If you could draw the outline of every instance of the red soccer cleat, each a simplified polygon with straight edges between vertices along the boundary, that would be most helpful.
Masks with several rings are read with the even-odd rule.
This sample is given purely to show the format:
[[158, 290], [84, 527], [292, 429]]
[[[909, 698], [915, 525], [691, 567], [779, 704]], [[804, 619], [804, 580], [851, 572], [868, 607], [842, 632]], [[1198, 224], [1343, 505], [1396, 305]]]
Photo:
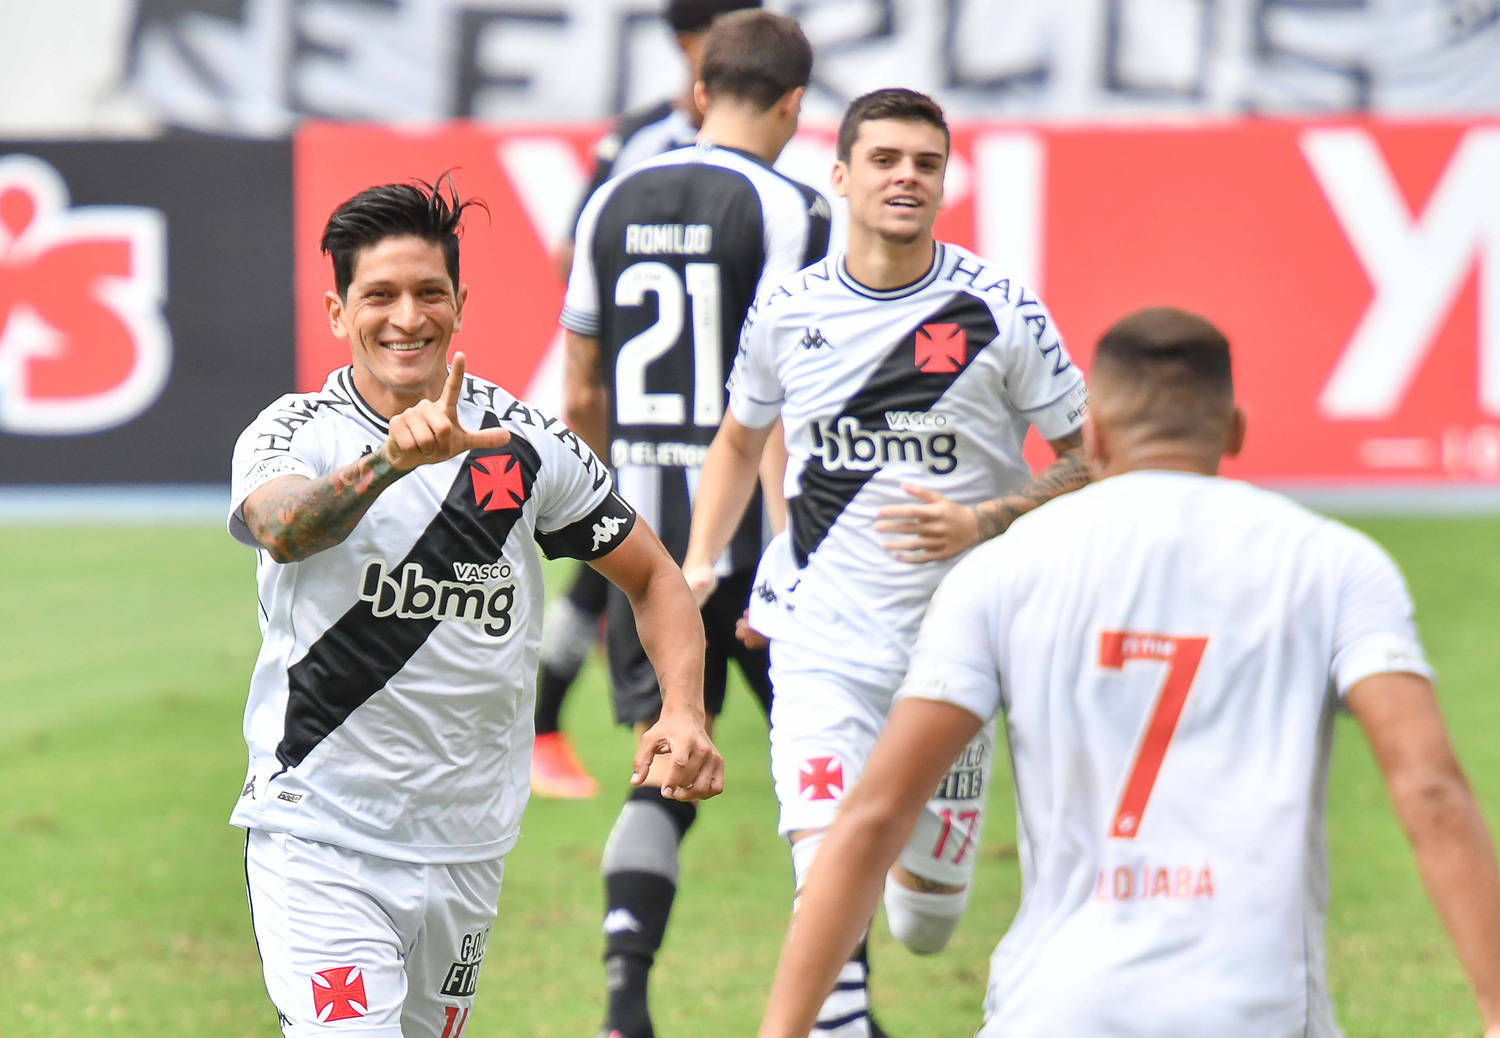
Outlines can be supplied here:
[[576, 756], [566, 736], [561, 731], [537, 735], [534, 740], [531, 764], [531, 787], [534, 794], [543, 797], [563, 799], [588, 799], [596, 794], [599, 785], [587, 772]]

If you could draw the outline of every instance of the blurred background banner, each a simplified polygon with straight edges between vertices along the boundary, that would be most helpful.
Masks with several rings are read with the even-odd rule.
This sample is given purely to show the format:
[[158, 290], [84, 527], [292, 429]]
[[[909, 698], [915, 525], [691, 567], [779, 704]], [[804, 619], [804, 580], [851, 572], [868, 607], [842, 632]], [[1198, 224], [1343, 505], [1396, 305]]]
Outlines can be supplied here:
[[[803, 128], [778, 165], [792, 177], [826, 188], [836, 119], [850, 96], [893, 83], [930, 91], [948, 108], [956, 131], [939, 234], [1002, 262], [1048, 302], [1080, 361], [1113, 316], [1152, 302], [1201, 308], [1233, 334], [1254, 432], [1234, 474], [1287, 487], [1476, 488], [1500, 498], [1500, 0], [765, 0], [801, 20], [817, 52]], [[680, 93], [686, 69], [653, 0], [52, 0], [0, 6], [0, 441], [0, 485], [124, 482], [224, 484], [232, 436], [281, 391], [315, 389], [348, 352], [328, 331], [321, 299], [331, 279], [317, 240], [330, 209], [367, 184], [455, 172], [461, 191], [489, 205], [467, 221], [463, 276], [472, 289], [461, 342], [476, 371], [551, 409], [559, 402], [561, 277], [555, 267], [608, 116]]]
[[[1238, 386], [1255, 424], [1246, 454], [1232, 468], [1241, 477], [1277, 483], [1500, 483], [1500, 191], [1500, 122], [1287, 122], [1239, 123], [1189, 129], [1069, 129], [988, 124], [957, 125], [940, 235], [999, 261], [1049, 304], [1081, 362], [1107, 324], [1129, 308], [1167, 302], [1212, 314], [1236, 344]], [[510, 129], [456, 124], [426, 133], [313, 122], [299, 130], [296, 143], [299, 389], [317, 389], [329, 369], [347, 362], [347, 348], [329, 335], [319, 302], [330, 277], [315, 245], [327, 213], [357, 184], [438, 174], [437, 159], [455, 166], [463, 194], [483, 197], [491, 213], [469, 219], [462, 274], [472, 290], [460, 339], [474, 369], [548, 406], [556, 405], [557, 325], [563, 287], [552, 261], [586, 172], [588, 131], [573, 127]], [[830, 134], [810, 129], [798, 144], [799, 174], [822, 186], [832, 161]]]
[[0, 484], [223, 483], [234, 437], [263, 406], [291, 387], [291, 146], [285, 141], [188, 138], [146, 142], [8, 142], [0, 146]]

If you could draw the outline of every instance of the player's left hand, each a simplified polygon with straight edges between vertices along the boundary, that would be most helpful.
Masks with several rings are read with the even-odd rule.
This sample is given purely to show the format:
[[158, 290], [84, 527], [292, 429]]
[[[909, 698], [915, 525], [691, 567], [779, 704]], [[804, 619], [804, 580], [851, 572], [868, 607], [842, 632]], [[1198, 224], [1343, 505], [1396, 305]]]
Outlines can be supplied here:
[[662, 797], [683, 801], [704, 800], [722, 793], [724, 786], [724, 761], [708, 735], [700, 717], [684, 711], [663, 714], [657, 722], [641, 734], [633, 764], [632, 785], [639, 786], [647, 782], [648, 776], [660, 786]]
[[752, 651], [767, 648], [770, 642], [769, 638], [751, 626], [749, 618], [749, 611], [747, 608], [736, 621], [735, 632], [735, 638]]
[[902, 483], [901, 489], [921, 501], [917, 504], [887, 506], [879, 510], [873, 527], [878, 532], [906, 535], [898, 539], [885, 541], [883, 546], [901, 561], [915, 563], [938, 561], [957, 555], [980, 542], [978, 518], [973, 509], [955, 502], [936, 491], [918, 485]]

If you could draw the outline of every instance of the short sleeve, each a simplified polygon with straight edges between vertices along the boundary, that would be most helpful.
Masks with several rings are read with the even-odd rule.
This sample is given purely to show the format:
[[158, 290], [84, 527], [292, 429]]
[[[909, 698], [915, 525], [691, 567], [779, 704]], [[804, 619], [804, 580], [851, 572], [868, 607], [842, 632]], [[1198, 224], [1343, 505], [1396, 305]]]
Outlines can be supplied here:
[[1387, 553], [1367, 536], [1337, 524], [1329, 524], [1343, 542], [1339, 551], [1328, 556], [1340, 560], [1337, 612], [1334, 630], [1334, 653], [1331, 677], [1340, 698], [1362, 678], [1380, 673], [1405, 672], [1431, 678], [1434, 674], [1426, 659], [1414, 621], [1412, 603], [1402, 575]]
[[315, 406], [306, 396], [286, 395], [267, 407], [239, 436], [232, 455], [230, 508], [227, 531], [238, 541], [252, 547], [260, 547], [244, 521], [242, 509], [244, 502], [254, 491], [272, 480], [289, 475], [312, 479], [324, 474], [329, 468], [328, 457], [312, 427], [311, 416]]
[[[588, 560], [600, 557], [621, 544], [636, 520], [635, 510], [615, 492], [608, 469], [578, 436], [559, 422], [543, 420], [552, 433], [532, 439], [539, 456], [536, 531], [536, 543], [549, 558], [567, 557]], [[534, 408], [531, 413], [543, 417]]]
[[742, 425], [752, 428], [762, 428], [772, 425], [779, 416], [784, 396], [776, 371], [772, 332], [775, 322], [759, 305], [751, 308], [742, 327], [740, 343], [727, 384], [730, 411]]
[[1048, 440], [1059, 439], [1080, 429], [1087, 404], [1087, 390], [1081, 373], [1072, 362], [1054, 319], [1044, 304], [1022, 287], [1014, 305], [1000, 315], [999, 335], [1010, 345], [1011, 363], [1007, 373], [1005, 391], [1012, 408], [1023, 416]]
[[927, 608], [905, 678], [896, 698], [914, 697], [952, 703], [986, 721], [998, 714], [1001, 706], [1001, 677], [995, 649], [997, 642], [996, 616], [1001, 604], [991, 575], [997, 570], [990, 558], [999, 542], [988, 542], [967, 555], [945, 577]]
[[600, 211], [604, 202], [612, 192], [606, 188], [596, 191], [585, 205], [577, 223], [573, 256], [560, 322], [565, 328], [581, 335], [597, 337], [599, 333], [600, 307], [596, 268], [594, 264], [594, 240]]

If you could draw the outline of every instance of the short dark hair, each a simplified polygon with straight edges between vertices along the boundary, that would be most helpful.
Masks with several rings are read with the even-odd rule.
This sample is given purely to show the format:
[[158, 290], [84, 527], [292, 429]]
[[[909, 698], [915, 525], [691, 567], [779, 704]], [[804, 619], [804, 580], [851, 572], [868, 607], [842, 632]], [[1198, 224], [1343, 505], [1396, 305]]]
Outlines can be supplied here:
[[1090, 379], [1104, 387], [1097, 403], [1116, 420], [1148, 425], [1156, 437], [1177, 439], [1194, 439], [1215, 428], [1234, 411], [1234, 393], [1229, 342], [1223, 333], [1205, 317], [1181, 309], [1159, 306], [1136, 311], [1116, 321], [1099, 340]]
[[706, 30], [717, 16], [739, 10], [761, 7], [760, 0], [669, 0], [666, 6], [665, 17], [672, 30], [677, 33], [694, 33]]
[[839, 127], [836, 150], [837, 159], [848, 163], [861, 124], [866, 121], [892, 119], [925, 122], [942, 131], [946, 149], [951, 146], [950, 132], [941, 106], [929, 96], [906, 88], [886, 88], [867, 93], [856, 98], [847, 106]]
[[794, 19], [762, 10], [746, 10], [723, 15], [714, 21], [705, 39], [700, 75], [711, 100], [727, 94], [750, 103], [762, 111], [768, 110], [789, 91], [808, 86], [813, 60], [811, 45]]
[[460, 200], [450, 171], [444, 171], [432, 185], [419, 179], [407, 183], [378, 185], [365, 189], [339, 205], [329, 217], [321, 239], [321, 252], [332, 258], [336, 292], [344, 298], [352, 280], [355, 260], [359, 251], [389, 237], [414, 236], [440, 246], [444, 254], [446, 268], [456, 291], [459, 285], [459, 240], [462, 212], [470, 206], [488, 209], [480, 199]]

